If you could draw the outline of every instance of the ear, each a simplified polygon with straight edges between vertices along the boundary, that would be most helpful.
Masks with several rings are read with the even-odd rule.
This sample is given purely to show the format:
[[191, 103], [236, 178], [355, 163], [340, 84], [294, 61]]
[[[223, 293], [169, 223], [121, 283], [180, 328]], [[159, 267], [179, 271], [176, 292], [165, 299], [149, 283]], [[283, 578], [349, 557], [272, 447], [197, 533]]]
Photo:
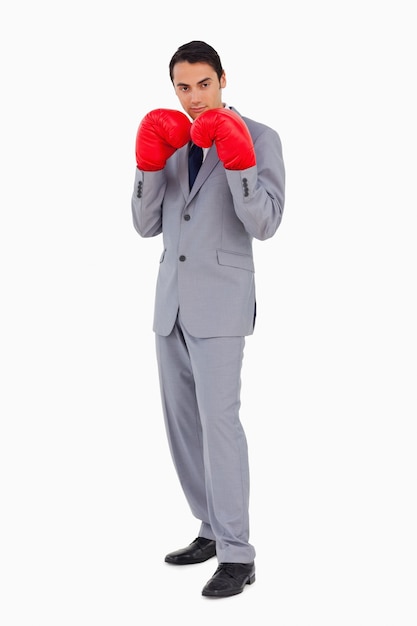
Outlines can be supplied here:
[[226, 86], [226, 75], [224, 70], [220, 79], [220, 86], [221, 88], [225, 88]]

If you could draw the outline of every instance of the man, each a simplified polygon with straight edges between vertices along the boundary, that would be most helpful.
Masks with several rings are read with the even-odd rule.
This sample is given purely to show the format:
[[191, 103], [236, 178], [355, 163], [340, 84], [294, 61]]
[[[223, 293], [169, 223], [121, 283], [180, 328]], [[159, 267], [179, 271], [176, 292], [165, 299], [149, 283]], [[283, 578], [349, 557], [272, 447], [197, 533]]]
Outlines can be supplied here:
[[[163, 248], [157, 282], [153, 329], [156, 337], [156, 349], [163, 411], [170, 450], [179, 479], [192, 513], [201, 522], [198, 537], [184, 548], [168, 553], [165, 562], [176, 565], [201, 563], [217, 555], [218, 567], [201, 592], [204, 596], [217, 598], [236, 595], [255, 580], [255, 549], [249, 542], [249, 471], [247, 441], [239, 416], [241, 372], [245, 338], [254, 331], [256, 309], [252, 241], [272, 238], [280, 224], [284, 205], [284, 168], [280, 138], [271, 128], [241, 116], [235, 109], [226, 107], [222, 100], [222, 91], [226, 86], [226, 75], [217, 52], [205, 42], [193, 41], [178, 48], [169, 64], [170, 78], [184, 112], [157, 108], [147, 114], [139, 125], [136, 141], [136, 172], [132, 204], [134, 227], [143, 238], [163, 234]], [[203, 160], [200, 169], [188, 158], [199, 152]], [[194, 183], [191, 175], [198, 169]]]

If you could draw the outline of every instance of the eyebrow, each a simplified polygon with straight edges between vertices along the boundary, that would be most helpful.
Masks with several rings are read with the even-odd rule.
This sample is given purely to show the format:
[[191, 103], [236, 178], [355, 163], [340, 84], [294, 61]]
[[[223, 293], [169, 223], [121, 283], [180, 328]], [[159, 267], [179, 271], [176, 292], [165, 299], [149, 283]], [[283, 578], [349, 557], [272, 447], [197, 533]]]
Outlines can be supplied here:
[[[197, 85], [199, 85], [203, 83], [208, 82], [212, 80], [212, 78], [208, 77], [203, 79], [199, 81], [198, 81]], [[180, 82], [175, 84], [177, 85], [175, 86], [183, 86], [187, 87], [191, 86], [185, 83]]]

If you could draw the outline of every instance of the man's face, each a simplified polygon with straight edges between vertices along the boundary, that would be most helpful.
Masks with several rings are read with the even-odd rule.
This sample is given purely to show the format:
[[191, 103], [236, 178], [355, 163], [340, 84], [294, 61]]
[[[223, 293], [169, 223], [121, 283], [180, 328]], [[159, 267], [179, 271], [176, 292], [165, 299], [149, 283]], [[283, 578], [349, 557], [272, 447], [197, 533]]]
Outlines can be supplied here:
[[194, 120], [203, 112], [209, 109], [218, 108], [222, 108], [222, 90], [226, 85], [226, 80], [224, 72], [220, 80], [212, 67], [205, 63], [196, 63], [180, 62], [175, 64], [173, 71], [173, 83], [175, 91], [185, 112]]

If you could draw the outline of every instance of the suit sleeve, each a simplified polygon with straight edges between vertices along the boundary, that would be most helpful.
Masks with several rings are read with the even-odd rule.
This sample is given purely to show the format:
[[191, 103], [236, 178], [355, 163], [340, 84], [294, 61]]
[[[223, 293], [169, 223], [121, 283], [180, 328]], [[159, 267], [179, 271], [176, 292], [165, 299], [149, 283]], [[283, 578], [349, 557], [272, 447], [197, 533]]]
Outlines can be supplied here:
[[235, 212], [244, 225], [247, 232], [257, 239], [264, 240], [271, 238], [277, 230], [281, 222], [284, 207], [285, 193], [285, 169], [283, 159], [281, 141], [277, 132], [268, 127], [264, 127], [256, 138], [253, 138], [257, 162], [255, 166], [241, 171], [225, 170], [228, 182], [233, 198]]
[[137, 232], [143, 237], [152, 237], [158, 235], [162, 232], [162, 205], [166, 187], [166, 175], [164, 169], [152, 172], [144, 171], [136, 168], [134, 187], [131, 202], [133, 221], [134, 226]]

